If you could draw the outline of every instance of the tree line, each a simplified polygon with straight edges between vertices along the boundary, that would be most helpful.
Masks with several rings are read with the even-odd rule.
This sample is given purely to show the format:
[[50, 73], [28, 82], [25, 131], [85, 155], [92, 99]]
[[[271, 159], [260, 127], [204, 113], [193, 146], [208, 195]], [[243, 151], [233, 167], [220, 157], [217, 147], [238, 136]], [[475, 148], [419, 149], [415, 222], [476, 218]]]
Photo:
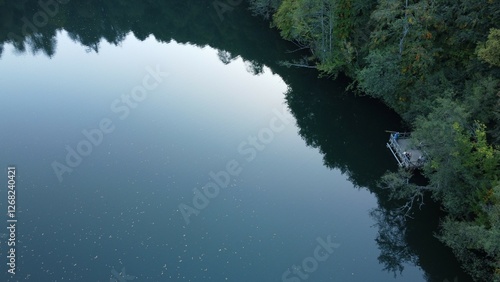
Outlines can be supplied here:
[[500, 118], [500, 2], [492, 0], [310, 0], [249, 0], [253, 13], [266, 19], [279, 31], [282, 37], [296, 44], [298, 50], [306, 49], [310, 52], [300, 60], [284, 63], [289, 66], [303, 66], [317, 69], [320, 75], [336, 77], [341, 72], [353, 79], [350, 87], [360, 94], [374, 97], [381, 100], [398, 113], [413, 132], [413, 140], [423, 147], [430, 157], [421, 171], [429, 181], [424, 185], [412, 183], [410, 174], [404, 171], [388, 172], [381, 180], [380, 185], [391, 190], [394, 198], [406, 199], [409, 205], [422, 200], [425, 193], [440, 202], [447, 215], [442, 221], [440, 240], [450, 247], [468, 272], [478, 281], [500, 281], [500, 174], [499, 170]]
[[[500, 208], [500, 190], [498, 169], [500, 133], [499, 121], [500, 37], [500, 4], [493, 0], [465, 1], [345, 0], [249, 0], [251, 12], [265, 18], [280, 31], [282, 37], [295, 43], [298, 54], [305, 54], [301, 59], [285, 61], [284, 65], [304, 66], [317, 69], [320, 75], [335, 77], [342, 72], [352, 78], [350, 89], [379, 99], [397, 111], [413, 130], [415, 139], [420, 141], [432, 158], [422, 170], [429, 181], [425, 186], [412, 184], [406, 172], [388, 173], [382, 178], [381, 185], [391, 189], [393, 197], [406, 199], [412, 203], [429, 194], [441, 202], [448, 215], [444, 220], [439, 238], [452, 248], [469, 272], [480, 281], [499, 280], [500, 270]], [[80, 43], [90, 51], [98, 51], [101, 39], [117, 45], [131, 32], [142, 40], [152, 35], [159, 40], [167, 42], [175, 36], [175, 41], [224, 47], [233, 41], [234, 53], [251, 57], [266, 56], [266, 63], [279, 57], [291, 58], [266, 44], [245, 44], [249, 39], [266, 32], [249, 26], [242, 28], [221, 21], [216, 13], [205, 13], [210, 4], [195, 5], [187, 2], [161, 2], [87, 1], [83, 4], [75, 1], [60, 5], [58, 13], [48, 14], [49, 20], [42, 26], [33, 20], [33, 15], [41, 11], [37, 1], [0, 1], [0, 57], [5, 43], [10, 43], [19, 51], [42, 52], [51, 57], [57, 50], [56, 33], [64, 29], [73, 40]], [[325, 161], [335, 167], [343, 167], [337, 155], [325, 151]], [[286, 100], [300, 110], [302, 100], [289, 93]], [[230, 53], [221, 51], [219, 55], [224, 62], [235, 58]], [[25, 17], [35, 25], [36, 31], [26, 26]], [[237, 10], [224, 16], [243, 16]], [[257, 71], [263, 66], [256, 63], [253, 68]], [[289, 74], [282, 72], [285, 80]]]

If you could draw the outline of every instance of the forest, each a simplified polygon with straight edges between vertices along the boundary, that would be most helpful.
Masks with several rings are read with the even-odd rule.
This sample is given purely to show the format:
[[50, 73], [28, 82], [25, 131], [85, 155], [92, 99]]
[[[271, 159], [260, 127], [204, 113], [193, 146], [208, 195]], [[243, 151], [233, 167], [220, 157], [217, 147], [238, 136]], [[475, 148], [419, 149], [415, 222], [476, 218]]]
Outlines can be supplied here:
[[277, 28], [283, 38], [295, 43], [298, 50], [309, 50], [301, 59], [283, 64], [290, 66], [315, 68], [320, 76], [335, 77], [342, 73], [352, 78], [350, 88], [360, 95], [368, 95], [379, 99], [398, 113], [412, 132], [413, 141], [422, 145], [430, 158], [421, 170], [427, 180], [423, 184], [412, 181], [412, 174], [405, 171], [389, 172], [382, 177], [379, 185], [390, 190], [393, 198], [406, 200], [406, 209], [419, 208], [427, 195], [441, 204], [447, 216], [442, 219], [439, 239], [451, 248], [467, 272], [478, 281], [500, 281], [500, 175], [499, 171], [500, 113], [500, 2], [493, 0], [420, 0], [250, 0], [250, 8], [254, 14], [268, 20], [272, 28]]
[[[211, 3], [192, 5], [182, 2], [175, 5], [168, 2], [89, 1], [85, 4], [60, 0], [59, 10], [41, 27], [30, 28], [22, 20], [25, 15], [32, 15], [39, 10], [37, 2], [25, 0], [12, 2], [0, 0], [0, 57], [5, 43], [11, 44], [19, 51], [43, 52], [51, 58], [57, 49], [56, 34], [63, 28], [72, 39], [82, 44], [90, 52], [99, 50], [99, 41], [104, 40], [118, 45], [130, 31], [141, 41], [151, 35], [164, 42], [170, 41], [175, 33], [177, 42], [188, 42], [202, 46], [208, 44], [220, 48], [232, 48], [234, 52], [249, 58], [256, 57], [255, 53], [264, 54], [267, 64], [282, 59], [282, 66], [314, 68], [319, 76], [333, 79], [346, 74], [351, 80], [349, 93], [374, 97], [395, 110], [403, 119], [407, 128], [412, 131], [415, 142], [422, 143], [430, 157], [421, 172], [427, 180], [423, 183], [414, 181], [412, 174], [405, 171], [389, 172], [382, 177], [379, 185], [389, 191], [394, 199], [403, 201], [407, 209], [418, 209], [427, 197], [439, 202], [446, 215], [442, 218], [438, 238], [451, 249], [467, 271], [478, 281], [500, 281], [500, 175], [499, 171], [500, 115], [500, 2], [495, 0], [426, 0], [422, 1], [398, 0], [248, 0], [249, 8], [253, 14], [268, 22], [271, 28], [278, 30], [282, 37], [295, 45], [298, 56], [283, 55], [273, 46], [248, 44], [249, 38], [256, 38], [267, 30], [250, 27], [243, 29], [222, 22]], [[351, 171], [353, 179], [357, 179], [354, 168], [342, 163], [341, 152], [329, 153], [325, 148], [325, 159], [335, 167], [346, 166], [345, 171]], [[307, 116], [302, 97], [295, 97], [292, 92], [288, 98], [290, 104]], [[220, 52], [221, 61], [234, 60], [230, 52]], [[222, 31], [240, 40], [221, 39]], [[262, 62], [252, 62], [255, 72], [262, 68]], [[242, 16], [235, 12], [224, 14], [226, 18]], [[309, 143], [316, 144], [320, 138], [313, 134]], [[242, 43], [230, 47], [227, 41]], [[330, 136], [325, 128], [324, 136]]]

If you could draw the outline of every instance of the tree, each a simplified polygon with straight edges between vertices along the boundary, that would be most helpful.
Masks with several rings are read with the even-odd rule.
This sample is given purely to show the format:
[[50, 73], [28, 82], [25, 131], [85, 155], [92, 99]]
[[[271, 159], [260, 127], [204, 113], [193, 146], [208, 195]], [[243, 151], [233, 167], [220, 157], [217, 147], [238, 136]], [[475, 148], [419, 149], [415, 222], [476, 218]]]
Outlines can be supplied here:
[[354, 46], [347, 40], [352, 27], [352, 9], [350, 0], [337, 1], [331, 0], [314, 0], [310, 1], [302, 0], [284, 0], [274, 16], [274, 23], [279, 30], [283, 38], [294, 42], [301, 48], [309, 48], [318, 61], [317, 68], [322, 74], [335, 75], [339, 72], [346, 69], [348, 65], [352, 62], [354, 55]]
[[424, 173], [429, 179], [436, 198], [442, 201], [445, 208], [452, 216], [463, 217], [478, 216], [477, 203], [478, 199], [490, 185], [492, 181], [500, 176], [498, 170], [500, 156], [498, 151], [486, 142], [486, 127], [478, 122], [468, 123], [469, 115], [464, 106], [449, 99], [438, 99], [438, 104], [428, 116], [417, 119], [413, 137], [423, 143], [424, 149], [432, 159], [424, 165]]
[[281, 4], [281, 0], [251, 0], [249, 9], [251, 10], [254, 15], [262, 16], [264, 19], [269, 20], [271, 17], [276, 11], [280, 5]]
[[[430, 191], [435, 199], [441, 202], [448, 216], [443, 223], [439, 239], [451, 248], [457, 257], [467, 268], [468, 272], [481, 281], [500, 281], [500, 151], [488, 144], [486, 136], [486, 126], [477, 121], [469, 122], [470, 114], [463, 105], [448, 98], [441, 98], [431, 113], [424, 117], [418, 118], [415, 124], [415, 130], [412, 136], [413, 142], [420, 145], [431, 158], [424, 166], [423, 172], [429, 180], [428, 187], [421, 187], [409, 182], [409, 175], [403, 171], [385, 174], [381, 182], [383, 187], [391, 189], [394, 198], [407, 200], [404, 208], [408, 211], [416, 200], [423, 199], [423, 191]], [[453, 93], [447, 93], [450, 98]]]
[[481, 76], [477, 75], [468, 82], [466, 84], [463, 95], [464, 104], [466, 104], [470, 110], [471, 116], [485, 124], [492, 122], [495, 118], [494, 114], [496, 109], [495, 108], [500, 101], [498, 94], [500, 93], [500, 79], [495, 78], [492, 76]]
[[453, 249], [458, 258], [462, 261], [473, 274], [473, 276], [482, 281], [500, 281], [500, 185], [497, 183], [494, 187], [489, 190], [485, 198], [489, 203], [483, 207], [487, 210], [487, 224], [482, 224], [476, 221], [470, 222], [459, 221], [448, 218], [444, 221], [442, 233], [439, 238]]
[[397, 109], [401, 109], [401, 103], [405, 101], [404, 97], [398, 96], [403, 94], [400, 87], [402, 83], [402, 74], [400, 70], [400, 59], [395, 50], [387, 48], [383, 50], [374, 50], [366, 57], [367, 64], [364, 68], [357, 72], [356, 78], [360, 89], [371, 96], [382, 100], [390, 106]]
[[429, 187], [425, 186], [419, 186], [409, 181], [414, 172], [401, 168], [396, 172], [388, 172], [383, 175], [378, 185], [384, 189], [388, 189], [390, 193], [390, 198], [397, 200], [404, 200], [405, 202], [402, 207], [399, 208], [399, 211], [406, 216], [410, 216], [410, 213], [417, 202], [420, 209], [424, 203], [424, 193], [430, 191]]
[[479, 58], [488, 63], [494, 66], [500, 66], [500, 29], [491, 28], [489, 33], [487, 41], [484, 43], [479, 43], [476, 52]]

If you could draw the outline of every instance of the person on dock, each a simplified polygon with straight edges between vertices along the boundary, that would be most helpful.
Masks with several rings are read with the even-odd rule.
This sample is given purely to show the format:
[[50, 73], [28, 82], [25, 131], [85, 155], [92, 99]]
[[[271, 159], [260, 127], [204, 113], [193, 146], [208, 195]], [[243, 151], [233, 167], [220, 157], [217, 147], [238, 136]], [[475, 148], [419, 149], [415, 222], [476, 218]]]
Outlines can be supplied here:
[[397, 132], [393, 134], [393, 137], [395, 141], [397, 141], [399, 137], [399, 132]]
[[406, 158], [411, 159], [411, 153], [409, 152], [404, 151], [403, 154]]

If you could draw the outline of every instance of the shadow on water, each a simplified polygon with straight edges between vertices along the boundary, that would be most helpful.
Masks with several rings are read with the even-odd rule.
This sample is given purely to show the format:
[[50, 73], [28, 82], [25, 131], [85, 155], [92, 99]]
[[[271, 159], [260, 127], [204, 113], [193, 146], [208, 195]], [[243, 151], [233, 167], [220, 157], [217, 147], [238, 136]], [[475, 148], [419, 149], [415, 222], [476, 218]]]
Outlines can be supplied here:
[[389, 200], [387, 193], [377, 188], [376, 182], [385, 171], [397, 169], [395, 163], [385, 146], [387, 135], [386, 130], [401, 130], [400, 120], [396, 114], [377, 101], [366, 97], [357, 97], [345, 91], [348, 82], [345, 77], [335, 80], [317, 78], [317, 73], [311, 70], [289, 69], [279, 66], [278, 61], [291, 59], [299, 55], [290, 52], [295, 46], [280, 39], [276, 31], [270, 29], [267, 23], [251, 16], [242, 2], [221, 14], [217, 12], [210, 1], [130, 1], [126, 3], [122, 1], [73, 1], [50, 8], [45, 14], [45, 18], [40, 16], [43, 10], [36, 1], [0, 1], [0, 56], [6, 43], [13, 44], [18, 51], [42, 52], [51, 58], [57, 51], [56, 35], [58, 31], [65, 30], [71, 38], [89, 51], [99, 52], [99, 45], [102, 40], [118, 45], [131, 31], [138, 39], [143, 40], [152, 35], [160, 42], [174, 41], [201, 46], [210, 46], [219, 50], [219, 59], [226, 64], [239, 56], [249, 63], [249, 71], [256, 74], [262, 71], [264, 65], [281, 76], [289, 86], [286, 101], [296, 119], [302, 137], [307, 145], [318, 149], [323, 155], [325, 166], [342, 170], [355, 186], [367, 188], [378, 197], [379, 207], [371, 213], [379, 228], [377, 240], [381, 253], [379, 257], [381, 267], [398, 274], [403, 270], [403, 264], [412, 263], [422, 268], [428, 281], [470, 281], [469, 277], [463, 273], [450, 251], [434, 237], [438, 227], [441, 214], [439, 207], [430, 201], [422, 209], [415, 212], [412, 219], [408, 219], [395, 212], [398, 203]]

